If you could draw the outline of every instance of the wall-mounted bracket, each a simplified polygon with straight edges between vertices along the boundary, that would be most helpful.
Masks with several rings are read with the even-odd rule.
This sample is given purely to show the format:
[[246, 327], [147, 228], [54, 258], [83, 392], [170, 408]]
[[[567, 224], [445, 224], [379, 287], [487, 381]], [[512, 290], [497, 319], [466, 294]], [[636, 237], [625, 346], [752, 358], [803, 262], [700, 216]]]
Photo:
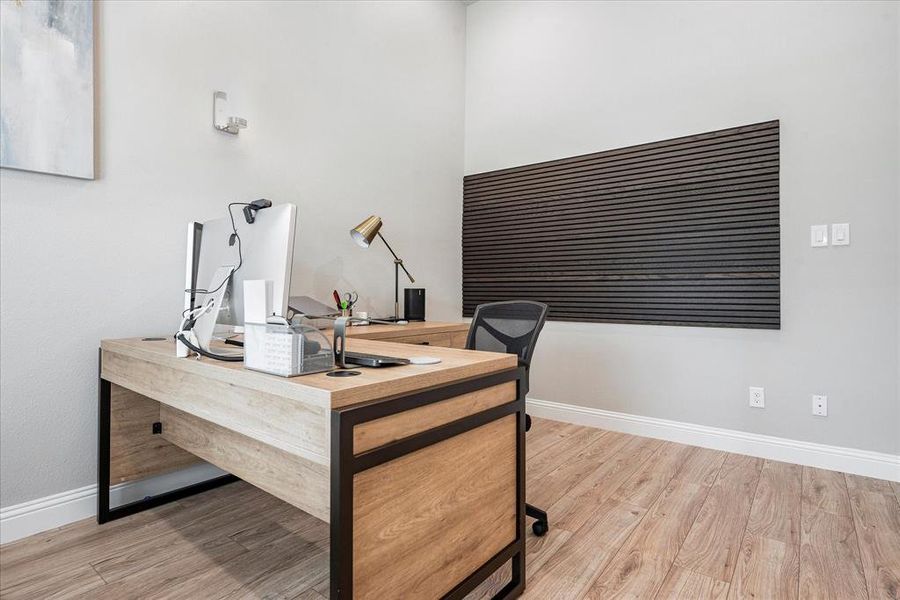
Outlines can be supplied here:
[[235, 116], [226, 116], [227, 98], [227, 93], [222, 91], [214, 91], [213, 118], [213, 123], [216, 130], [235, 135], [242, 129], [246, 128], [248, 124], [246, 119]]

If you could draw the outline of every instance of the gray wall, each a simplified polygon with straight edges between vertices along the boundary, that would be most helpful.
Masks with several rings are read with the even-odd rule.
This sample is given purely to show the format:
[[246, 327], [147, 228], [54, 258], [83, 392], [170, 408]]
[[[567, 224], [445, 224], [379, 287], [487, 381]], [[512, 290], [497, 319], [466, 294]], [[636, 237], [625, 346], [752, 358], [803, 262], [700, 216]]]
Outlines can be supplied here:
[[[9, 170], [0, 171], [0, 354], [0, 503], [3, 507], [95, 482], [97, 344], [102, 337], [172, 334], [181, 311], [186, 221], [225, 217], [225, 202], [263, 198], [298, 204], [299, 227], [293, 273], [293, 291], [327, 299], [334, 287], [364, 291], [363, 308], [385, 312], [393, 309], [393, 266], [386, 248], [359, 249], [349, 238], [348, 229], [373, 212], [385, 218], [384, 232], [428, 294], [432, 318], [460, 317], [460, 206], [463, 151], [464, 7], [456, 2], [396, 3], [231, 2], [102, 2], [96, 26], [99, 179], [91, 182]], [[211, 126], [212, 91], [228, 90], [234, 112], [249, 119], [249, 128], [236, 137], [219, 134]]]
[[[776, 332], [549, 322], [538, 348], [532, 373], [531, 395], [540, 399], [874, 451], [899, 453], [900, 413], [898, 406], [898, 106], [898, 3], [640, 2], [478, 2], [467, 9], [466, 132], [466, 174], [774, 119], [781, 119], [782, 328]], [[851, 222], [852, 246], [815, 249], [809, 246], [810, 224]], [[765, 386], [766, 409], [748, 408], [747, 386]], [[811, 395], [828, 394], [829, 417], [811, 416]]]

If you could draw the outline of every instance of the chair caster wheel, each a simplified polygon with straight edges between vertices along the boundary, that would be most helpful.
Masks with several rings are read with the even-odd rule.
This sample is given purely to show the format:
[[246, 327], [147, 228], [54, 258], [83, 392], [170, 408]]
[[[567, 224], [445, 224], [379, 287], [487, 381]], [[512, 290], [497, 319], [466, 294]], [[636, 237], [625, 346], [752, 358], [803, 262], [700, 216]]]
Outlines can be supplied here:
[[548, 532], [549, 528], [547, 523], [542, 521], [535, 521], [532, 526], [532, 530], [536, 536], [541, 537], [545, 535]]

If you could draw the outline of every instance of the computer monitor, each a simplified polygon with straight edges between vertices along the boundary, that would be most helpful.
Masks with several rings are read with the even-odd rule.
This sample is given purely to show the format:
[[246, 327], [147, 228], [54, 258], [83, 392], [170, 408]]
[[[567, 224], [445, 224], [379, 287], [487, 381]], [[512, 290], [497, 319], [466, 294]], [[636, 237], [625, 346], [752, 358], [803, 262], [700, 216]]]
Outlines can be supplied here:
[[[242, 326], [244, 317], [243, 284], [244, 280], [271, 280], [273, 284], [273, 313], [282, 317], [287, 315], [297, 210], [295, 204], [283, 204], [256, 211], [254, 223], [248, 223], [239, 207], [234, 207], [234, 225], [240, 238], [240, 249], [236, 240], [233, 246], [229, 244], [233, 231], [231, 219], [227, 216], [201, 223], [193, 222], [188, 225], [188, 246], [185, 283], [185, 311], [200, 307], [215, 295], [215, 289], [223, 279], [223, 267], [235, 269], [223, 291], [215, 316], [215, 324], [233, 328]], [[200, 318], [208, 324], [213, 315], [205, 315]], [[202, 346], [208, 345], [208, 341], [197, 337]]]

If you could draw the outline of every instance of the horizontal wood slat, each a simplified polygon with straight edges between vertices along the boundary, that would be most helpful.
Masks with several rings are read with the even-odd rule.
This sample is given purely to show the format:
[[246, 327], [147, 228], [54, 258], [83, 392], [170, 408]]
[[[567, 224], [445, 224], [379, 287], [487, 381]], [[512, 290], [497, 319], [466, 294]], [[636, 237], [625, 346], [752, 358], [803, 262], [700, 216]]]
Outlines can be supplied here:
[[488, 172], [467, 176], [467, 181], [476, 181], [489, 178], [501, 178], [507, 175], [514, 175], [529, 171], [550, 170], [560, 166], [578, 164], [584, 162], [617, 156], [665, 152], [684, 148], [715, 144], [720, 144], [733, 137], [748, 139], [756, 135], [765, 135], [777, 132], [779, 125], [777, 120], [755, 124], [656, 142], [652, 142], [623, 148], [588, 154]]
[[551, 320], [557, 320], [780, 329], [779, 121], [773, 121], [467, 176], [464, 180], [463, 239], [463, 315], [471, 317], [477, 304], [510, 299], [530, 299], [549, 303]]

